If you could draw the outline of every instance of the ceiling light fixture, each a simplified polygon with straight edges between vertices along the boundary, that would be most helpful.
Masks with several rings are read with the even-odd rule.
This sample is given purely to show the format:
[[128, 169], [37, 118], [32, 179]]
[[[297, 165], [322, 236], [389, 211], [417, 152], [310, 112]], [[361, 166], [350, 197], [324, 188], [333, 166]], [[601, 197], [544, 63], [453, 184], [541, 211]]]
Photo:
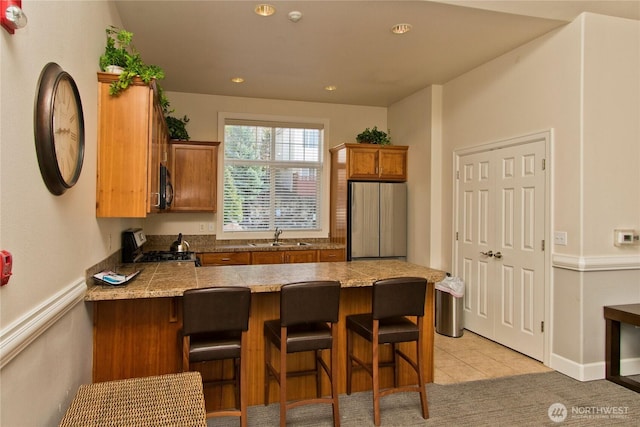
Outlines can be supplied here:
[[256, 14], [263, 16], [270, 16], [274, 14], [275, 12], [275, 8], [273, 5], [267, 4], [260, 4], [256, 6], [254, 10]]
[[324, 87], [325, 90], [330, 92], [333, 91], [337, 90], [337, 86], [333, 85], [328, 85]]
[[407, 33], [407, 32], [411, 31], [413, 25], [405, 23], [400, 23], [402, 24], [397, 24], [392, 27], [391, 30], [394, 34], [398, 34], [398, 35]]
[[244, 78], [240, 77], [233, 77], [231, 80], [232, 82], [237, 83], [243, 83], [245, 81]]

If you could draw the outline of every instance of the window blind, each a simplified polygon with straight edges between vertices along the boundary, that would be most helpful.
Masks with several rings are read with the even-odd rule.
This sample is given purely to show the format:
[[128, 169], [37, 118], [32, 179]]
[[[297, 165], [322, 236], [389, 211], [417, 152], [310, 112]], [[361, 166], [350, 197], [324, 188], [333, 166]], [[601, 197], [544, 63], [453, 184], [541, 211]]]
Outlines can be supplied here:
[[224, 131], [224, 170], [223, 231], [245, 231], [249, 232], [273, 230], [277, 227], [286, 230], [316, 230], [320, 228], [323, 126], [317, 124], [258, 121], [226, 119]]

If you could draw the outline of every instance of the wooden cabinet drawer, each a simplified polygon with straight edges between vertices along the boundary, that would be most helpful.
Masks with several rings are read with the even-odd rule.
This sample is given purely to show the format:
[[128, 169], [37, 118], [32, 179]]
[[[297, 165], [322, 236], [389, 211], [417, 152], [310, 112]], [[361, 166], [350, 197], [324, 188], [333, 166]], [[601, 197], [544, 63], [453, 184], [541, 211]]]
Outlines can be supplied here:
[[317, 250], [303, 250], [299, 251], [285, 251], [285, 263], [304, 263], [317, 262], [318, 257]]
[[250, 252], [221, 252], [217, 253], [204, 253], [200, 254], [201, 261], [203, 266], [228, 265], [247, 265], [251, 263], [251, 256]]
[[285, 253], [282, 251], [257, 251], [251, 253], [251, 264], [281, 264], [285, 262]]
[[345, 249], [324, 249], [319, 251], [319, 262], [329, 262], [346, 261], [346, 254]]

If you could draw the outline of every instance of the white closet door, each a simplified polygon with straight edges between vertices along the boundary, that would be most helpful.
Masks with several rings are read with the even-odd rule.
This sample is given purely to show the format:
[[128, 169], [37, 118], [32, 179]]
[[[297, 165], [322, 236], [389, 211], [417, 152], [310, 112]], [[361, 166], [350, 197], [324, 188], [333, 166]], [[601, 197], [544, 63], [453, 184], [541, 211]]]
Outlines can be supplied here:
[[545, 232], [545, 171], [543, 165], [545, 150], [544, 140], [461, 156], [459, 160], [458, 199], [458, 249], [457, 270], [465, 282], [464, 321], [465, 328], [539, 360], [543, 359], [544, 339], [542, 324], [544, 317], [544, 258], [543, 243]]

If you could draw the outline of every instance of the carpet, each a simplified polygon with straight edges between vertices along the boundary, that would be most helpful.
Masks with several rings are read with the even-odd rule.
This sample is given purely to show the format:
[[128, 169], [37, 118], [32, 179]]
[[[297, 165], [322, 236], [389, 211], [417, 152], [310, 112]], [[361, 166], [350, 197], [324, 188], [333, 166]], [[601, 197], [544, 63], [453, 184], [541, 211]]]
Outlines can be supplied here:
[[[605, 380], [580, 382], [557, 372], [547, 372], [444, 385], [429, 383], [427, 387], [430, 419], [424, 421], [420, 414], [420, 405], [417, 393], [400, 393], [384, 397], [381, 401], [381, 416], [382, 426], [404, 427], [409, 426], [582, 426], [640, 426], [640, 394]], [[373, 426], [373, 413], [371, 392], [361, 392], [350, 395], [340, 395], [341, 426], [346, 427]], [[287, 413], [287, 426], [319, 427], [332, 426], [331, 405], [311, 405], [295, 408]], [[268, 406], [260, 405], [250, 407], [248, 411], [248, 426], [279, 426], [279, 405], [275, 403]], [[239, 426], [238, 418], [215, 418], [208, 420], [208, 427]]]

